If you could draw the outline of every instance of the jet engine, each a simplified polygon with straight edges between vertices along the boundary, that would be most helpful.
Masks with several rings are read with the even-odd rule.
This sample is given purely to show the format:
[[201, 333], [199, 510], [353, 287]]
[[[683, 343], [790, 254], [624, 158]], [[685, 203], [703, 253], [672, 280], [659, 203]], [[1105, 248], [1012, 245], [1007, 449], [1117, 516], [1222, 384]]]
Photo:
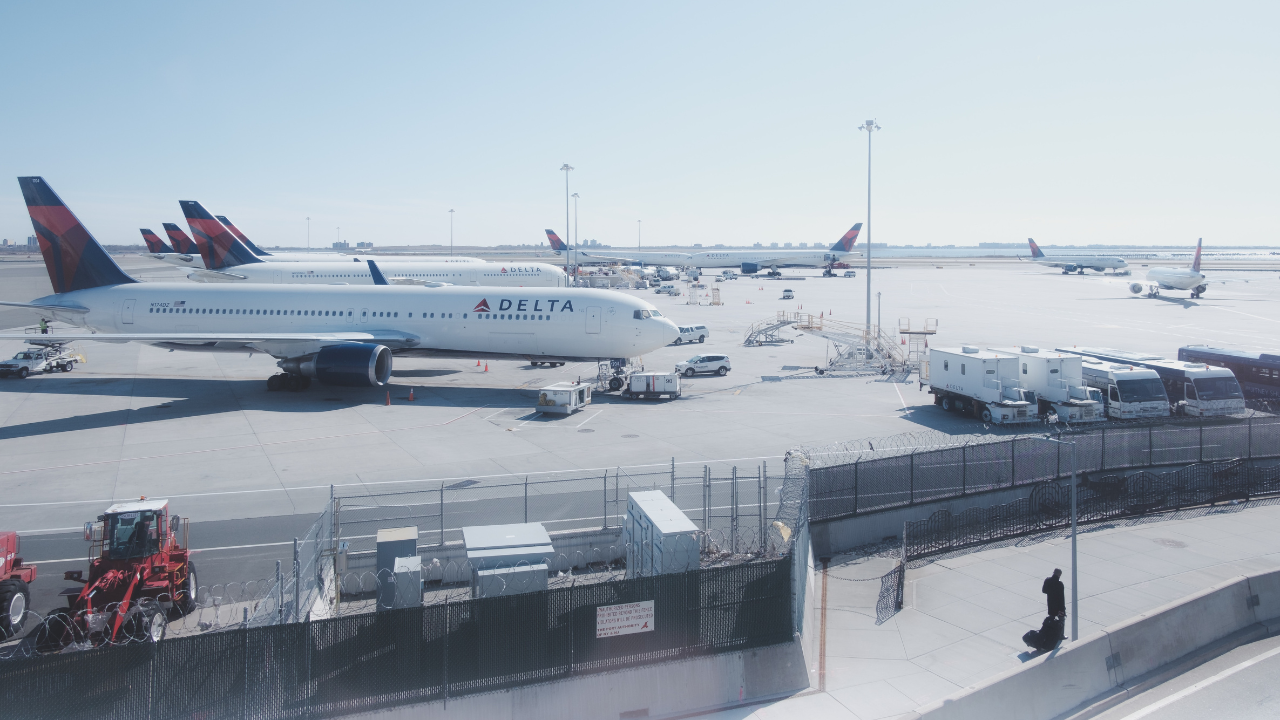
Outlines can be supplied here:
[[1144, 288], [1142, 284], [1138, 283], [1129, 283], [1128, 287], [1131, 293], [1136, 295], [1141, 294]]
[[282, 360], [276, 364], [286, 372], [317, 379], [323, 384], [350, 387], [382, 387], [388, 382], [392, 367], [392, 353], [388, 347], [369, 343], [344, 343], [324, 347], [316, 354]]
[[747, 275], [755, 274], [763, 268], [757, 263], [742, 262], [741, 267], [741, 273]]
[[1194, 290], [1197, 295], [1201, 295], [1207, 291], [1207, 285], [1201, 285], [1197, 286]]

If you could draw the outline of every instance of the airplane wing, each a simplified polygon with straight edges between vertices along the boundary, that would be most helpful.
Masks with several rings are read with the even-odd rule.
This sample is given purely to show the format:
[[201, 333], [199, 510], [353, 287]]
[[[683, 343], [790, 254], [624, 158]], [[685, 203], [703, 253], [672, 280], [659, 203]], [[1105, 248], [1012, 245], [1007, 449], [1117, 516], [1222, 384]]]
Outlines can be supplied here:
[[63, 312], [77, 314], [84, 314], [90, 312], [87, 308], [76, 306], [54, 305], [48, 305], [29, 303], [5, 301], [0, 301], [0, 306], [17, 308], [30, 310], [38, 313]]
[[247, 276], [221, 271], [200, 269], [196, 269], [186, 275], [188, 278], [198, 282], [209, 281], [242, 281], [247, 279]]
[[373, 330], [365, 332], [299, 333], [211, 333], [189, 332], [159, 333], [110, 333], [44, 334], [36, 336], [27, 334], [0, 334], [0, 340], [26, 340], [37, 338], [43, 341], [71, 342], [78, 341], [89, 341], [115, 343], [137, 342], [156, 344], [187, 344], [196, 345], [231, 344], [248, 345], [294, 343], [311, 343], [334, 344], [346, 342], [376, 343], [395, 348], [417, 347], [421, 339], [417, 336], [402, 332]]
[[391, 277], [386, 279], [390, 285], [406, 285], [433, 288], [452, 286], [452, 283], [433, 281], [429, 281], [416, 278], [402, 277]]

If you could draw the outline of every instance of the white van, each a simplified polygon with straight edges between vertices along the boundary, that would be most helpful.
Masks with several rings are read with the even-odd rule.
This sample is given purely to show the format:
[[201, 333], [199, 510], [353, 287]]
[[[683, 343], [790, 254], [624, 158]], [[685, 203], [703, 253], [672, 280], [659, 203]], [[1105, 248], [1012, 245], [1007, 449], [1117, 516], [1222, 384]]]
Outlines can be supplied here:
[[784, 289], [782, 294], [781, 299], [794, 299], [794, 292], [790, 289]]
[[709, 336], [709, 332], [705, 325], [696, 325], [692, 326], [679, 326], [680, 334], [674, 342], [674, 344], [679, 345], [686, 343], [696, 342], [703, 343]]

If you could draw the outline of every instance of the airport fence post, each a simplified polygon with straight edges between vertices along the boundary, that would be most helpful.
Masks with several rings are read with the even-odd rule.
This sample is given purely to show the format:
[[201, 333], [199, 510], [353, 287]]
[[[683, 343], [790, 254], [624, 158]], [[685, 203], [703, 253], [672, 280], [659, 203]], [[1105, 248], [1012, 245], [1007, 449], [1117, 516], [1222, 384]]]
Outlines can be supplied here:
[[1154, 465], [1153, 429], [1154, 426], [1150, 425], [1148, 427], [1148, 456], [1147, 460], [1149, 465]]
[[619, 514], [619, 486], [620, 466], [615, 469], [614, 501], [615, 514]]
[[738, 516], [738, 491], [737, 468], [735, 464], [731, 471], [731, 506], [730, 529], [730, 550], [732, 554], [737, 554]]
[[674, 457], [671, 458], [670, 483], [670, 498], [673, 504], [676, 502], [676, 474]]
[[758, 466], [757, 479], [757, 495], [758, 525], [757, 552], [763, 553], [765, 542], [765, 495], [763, 485], [763, 478], [762, 469]]
[[276, 580], [278, 597], [277, 622], [282, 619], [284, 608], [284, 590], [282, 582], [281, 561], [276, 559]]
[[[297, 537], [293, 537], [293, 558], [294, 592], [293, 612], [291, 619], [292, 622], [298, 622], [300, 615], [300, 568], [299, 541]], [[283, 601], [283, 588], [282, 590], [282, 603]]]
[[1101, 430], [1101, 458], [1099, 470], [1106, 470], [1106, 430], [1105, 426]]
[[528, 525], [528, 475], [526, 475], [524, 482], [524, 523]]
[[709, 510], [710, 488], [710, 479], [709, 466], [704, 465], [702, 489], [702, 513], [703, 535], [703, 550], [706, 551], [706, 541], [709, 530]]
[[914, 504], [914, 457], [915, 453], [913, 449], [909, 459], [909, 504]]
[[1011, 487], [1016, 486], [1016, 443], [1010, 438], [1009, 443], [1011, 450], [1010, 456], [1011, 464], [1010, 462], [1011, 478]]
[[1252, 458], [1252, 424], [1253, 418], [1251, 415], [1247, 420], [1248, 435], [1247, 442], [1247, 449], [1246, 451], [1248, 460]]
[[[762, 473], [763, 491], [766, 522], [767, 520], [767, 507], [769, 503], [768, 481], [767, 474], [767, 461], [762, 463]], [[806, 486], [806, 494], [808, 490]]]
[[1055, 443], [1056, 461], [1054, 479], [1061, 477], [1061, 443]]
[[967, 494], [967, 441], [966, 444], [962, 445], [962, 461], [961, 465], [962, 471], [962, 495]]
[[1199, 422], [1199, 463], [1204, 461], [1203, 455], [1204, 453], [1204, 421], [1202, 416]]
[[607, 523], [608, 485], [607, 478], [608, 474], [607, 469], [604, 471], [602, 491], [602, 529], [607, 529], [608, 525]]

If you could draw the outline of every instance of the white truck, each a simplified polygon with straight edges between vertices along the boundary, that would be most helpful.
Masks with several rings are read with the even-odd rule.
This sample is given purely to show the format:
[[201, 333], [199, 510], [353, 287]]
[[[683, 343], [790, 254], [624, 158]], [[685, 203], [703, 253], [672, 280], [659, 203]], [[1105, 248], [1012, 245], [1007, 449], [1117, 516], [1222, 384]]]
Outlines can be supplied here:
[[1044, 417], [1054, 412], [1060, 421], [1074, 423], [1104, 421], [1107, 417], [1103, 409], [1102, 391], [1085, 385], [1082, 374], [1082, 357], [1076, 354], [1054, 351], [1043, 351], [1033, 346], [1020, 346], [1012, 348], [989, 348], [994, 352], [1011, 355], [1018, 359], [1014, 365], [1002, 364], [998, 367], [1002, 371], [1013, 369], [1014, 375], [1001, 377], [1001, 382], [1035, 392], [1039, 407], [1038, 412]]
[[22, 379], [37, 373], [71, 372], [77, 362], [85, 362], [84, 357], [63, 343], [51, 343], [42, 347], [35, 347], [19, 352], [11, 359], [0, 363], [0, 378], [16, 377]]
[[1107, 362], [1123, 364], [1154, 371], [1163, 383], [1172, 412], [1183, 415], [1208, 417], [1230, 415], [1244, 412], [1246, 408], [1242, 391], [1234, 374], [1230, 369], [1208, 365], [1203, 363], [1174, 360], [1155, 355], [1123, 351], [1106, 348], [1079, 348], [1076, 352]]
[[1115, 419], [1133, 419], [1167, 417], [1170, 413], [1168, 398], [1158, 375], [1153, 370], [1105, 361], [1090, 357], [1083, 357], [1081, 369], [1085, 384], [1103, 392], [1104, 406], [1107, 417]]
[[638, 372], [630, 375], [627, 379], [627, 384], [621, 393], [622, 397], [628, 399], [659, 399], [665, 396], [675, 400], [681, 396], [681, 375], [676, 373]]
[[943, 349], [931, 348], [926, 366], [928, 377], [922, 378], [921, 382], [930, 384], [930, 393], [935, 396], [935, 403], [947, 411], [968, 412], [988, 423], [999, 424], [1034, 422], [1039, 419], [1038, 402], [1034, 392], [1020, 387], [1016, 384], [1002, 382], [1001, 378], [1016, 376], [1017, 357], [1006, 353], [982, 350], [978, 347], [965, 345], [959, 348]]

